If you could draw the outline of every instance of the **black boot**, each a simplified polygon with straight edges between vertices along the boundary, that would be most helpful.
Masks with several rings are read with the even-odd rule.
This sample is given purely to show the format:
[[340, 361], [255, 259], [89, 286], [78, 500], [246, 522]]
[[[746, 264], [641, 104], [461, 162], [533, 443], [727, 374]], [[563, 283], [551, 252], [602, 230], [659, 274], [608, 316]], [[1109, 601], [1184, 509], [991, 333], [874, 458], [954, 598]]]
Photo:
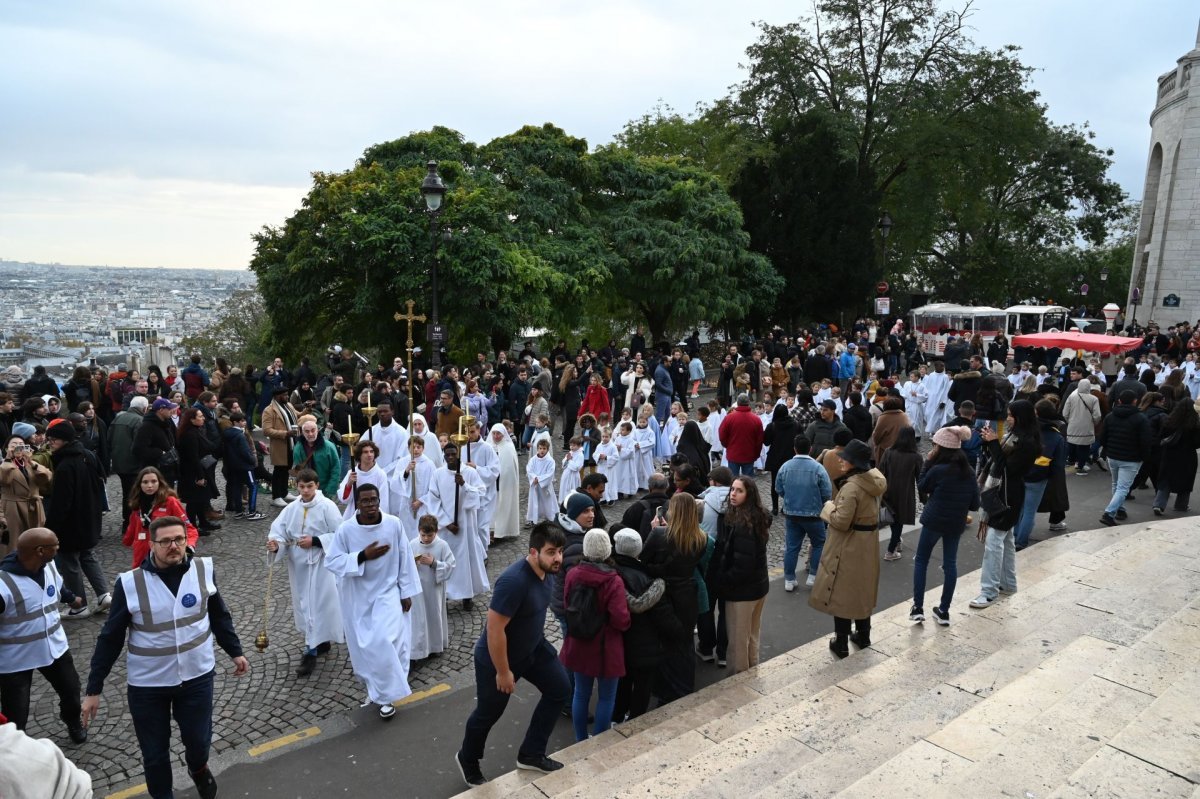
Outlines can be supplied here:
[[848, 657], [849, 653], [849, 649], [846, 639], [836, 637], [829, 639], [829, 647], [834, 654], [840, 659]]
[[304, 677], [308, 676], [314, 671], [316, 663], [316, 656], [311, 654], [305, 653], [302, 657], [296, 671], [297, 677]]
[[203, 799], [214, 799], [217, 795], [217, 784], [209, 768], [205, 766], [200, 771], [191, 773], [190, 775], [197, 789], [198, 795]]
[[869, 620], [860, 620], [855, 623], [856, 631], [849, 636], [849, 640], [861, 649], [867, 648], [871, 645], [870, 634], [871, 626]]

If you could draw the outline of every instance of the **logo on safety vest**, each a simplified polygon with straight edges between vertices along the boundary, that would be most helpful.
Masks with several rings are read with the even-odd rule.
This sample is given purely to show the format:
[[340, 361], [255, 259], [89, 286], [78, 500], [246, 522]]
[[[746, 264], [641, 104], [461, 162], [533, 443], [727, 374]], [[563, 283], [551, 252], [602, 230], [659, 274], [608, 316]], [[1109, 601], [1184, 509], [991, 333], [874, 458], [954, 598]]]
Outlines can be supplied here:
[[47, 595], [52, 598], [55, 594], [55, 585], [51, 584], [47, 586]]
[[193, 593], [188, 593], [183, 596], [181, 601], [183, 606], [187, 608], [193, 607], [197, 602], [197, 598]]

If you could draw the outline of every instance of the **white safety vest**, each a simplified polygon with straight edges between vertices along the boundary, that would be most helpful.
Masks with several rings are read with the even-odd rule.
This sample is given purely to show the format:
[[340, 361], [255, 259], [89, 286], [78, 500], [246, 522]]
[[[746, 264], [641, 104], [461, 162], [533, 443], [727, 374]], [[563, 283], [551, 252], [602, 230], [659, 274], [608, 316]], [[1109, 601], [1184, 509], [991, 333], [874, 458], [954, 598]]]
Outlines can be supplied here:
[[140, 687], [172, 687], [210, 672], [216, 666], [208, 613], [209, 598], [218, 592], [212, 577], [212, 562], [210, 558], [194, 557], [175, 594], [171, 592], [159, 577], [140, 568], [124, 573], [119, 576], [132, 619], [127, 644], [127, 662], [128, 684]]
[[64, 654], [68, 647], [67, 637], [62, 629], [58, 608], [63, 580], [52, 561], [43, 568], [45, 587], [41, 586], [32, 578], [0, 570], [0, 595], [4, 603], [4, 610], [0, 617], [0, 673], [10, 674], [48, 666]]

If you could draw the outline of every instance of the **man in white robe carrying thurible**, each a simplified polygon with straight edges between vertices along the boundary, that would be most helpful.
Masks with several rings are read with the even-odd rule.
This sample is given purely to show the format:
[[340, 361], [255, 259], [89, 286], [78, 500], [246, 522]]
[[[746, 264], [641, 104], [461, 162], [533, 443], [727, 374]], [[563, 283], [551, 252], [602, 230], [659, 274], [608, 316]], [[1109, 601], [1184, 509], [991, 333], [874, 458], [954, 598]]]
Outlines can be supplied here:
[[413, 599], [421, 590], [414, 557], [398, 519], [380, 512], [380, 491], [374, 484], [359, 483], [356, 516], [342, 522], [335, 534], [322, 542], [326, 554], [325, 565], [336, 576], [345, 633], [354, 673], [367, 687], [369, 703], [378, 704], [381, 719], [390, 720], [395, 714], [394, 702], [411, 695], [408, 679], [411, 626], [409, 615]]
[[314, 671], [317, 655], [328, 653], [333, 642], [344, 643], [343, 625], [335, 578], [324, 566], [323, 536], [327, 541], [335, 532], [343, 520], [335, 503], [320, 493], [317, 472], [303, 468], [295, 477], [300, 499], [288, 505], [272, 523], [267, 543], [271, 563], [286, 557], [296, 628], [304, 637], [305, 649], [296, 672], [297, 676], [306, 677]]
[[456, 444], [448, 443], [443, 450], [445, 465], [436, 470], [430, 482], [426, 504], [428, 513], [437, 517], [439, 525], [439, 536], [449, 544], [456, 560], [456, 568], [447, 582], [446, 593], [448, 600], [461, 600], [463, 610], [470, 610], [474, 596], [490, 589], [484, 562], [485, 544], [477, 533], [477, 510], [486, 491], [475, 469], [459, 462], [459, 452]]

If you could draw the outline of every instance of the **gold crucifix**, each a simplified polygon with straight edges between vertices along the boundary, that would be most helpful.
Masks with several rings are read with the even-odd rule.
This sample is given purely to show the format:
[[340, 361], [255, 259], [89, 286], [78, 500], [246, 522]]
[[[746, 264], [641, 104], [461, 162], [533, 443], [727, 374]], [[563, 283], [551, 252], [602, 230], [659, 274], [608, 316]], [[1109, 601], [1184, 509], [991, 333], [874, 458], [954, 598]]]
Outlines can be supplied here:
[[406, 301], [407, 314], [395, 313], [394, 317], [395, 321], [407, 321], [407, 338], [406, 342], [408, 374], [409, 379], [410, 421], [411, 427], [411, 415], [416, 413], [416, 404], [413, 396], [416, 382], [413, 367], [412, 359], [414, 347], [413, 332], [413, 322], [426, 322], [426, 315], [417, 315], [413, 313], [415, 302], [410, 299]]

